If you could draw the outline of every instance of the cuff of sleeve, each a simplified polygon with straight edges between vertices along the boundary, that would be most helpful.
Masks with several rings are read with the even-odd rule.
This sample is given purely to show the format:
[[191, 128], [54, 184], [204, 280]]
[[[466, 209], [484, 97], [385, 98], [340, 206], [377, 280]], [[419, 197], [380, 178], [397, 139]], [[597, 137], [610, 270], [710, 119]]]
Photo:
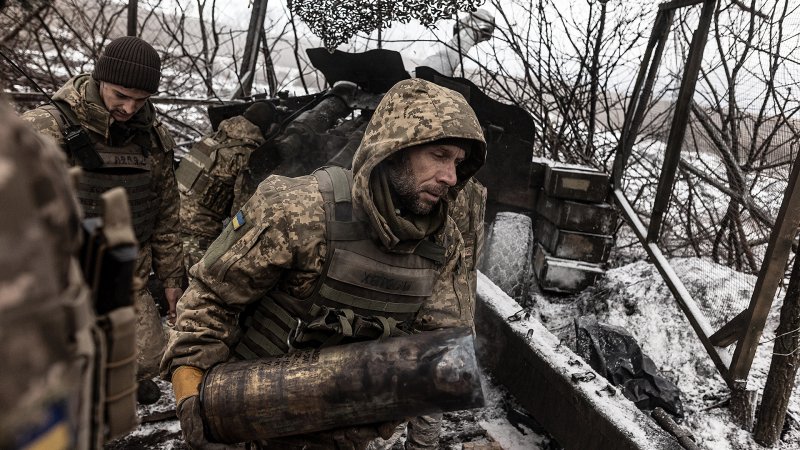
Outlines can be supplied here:
[[181, 287], [181, 281], [182, 281], [180, 277], [172, 277], [174, 278], [169, 278], [165, 279], [162, 281], [164, 289], [165, 288], [177, 288]]
[[204, 372], [199, 368], [191, 366], [180, 366], [173, 372], [172, 377], [173, 391], [174, 389], [176, 405], [181, 403], [181, 401], [191, 396], [199, 394], [199, 386], [202, 381]]

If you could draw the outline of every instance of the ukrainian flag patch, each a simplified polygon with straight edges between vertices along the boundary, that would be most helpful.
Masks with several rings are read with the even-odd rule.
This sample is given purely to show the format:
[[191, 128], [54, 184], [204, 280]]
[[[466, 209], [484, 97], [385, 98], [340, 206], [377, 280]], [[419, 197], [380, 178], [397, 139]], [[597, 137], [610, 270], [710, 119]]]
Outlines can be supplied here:
[[239, 229], [240, 228], [246, 223], [245, 218], [243, 213], [240, 209], [232, 219], [233, 229], [234, 231]]

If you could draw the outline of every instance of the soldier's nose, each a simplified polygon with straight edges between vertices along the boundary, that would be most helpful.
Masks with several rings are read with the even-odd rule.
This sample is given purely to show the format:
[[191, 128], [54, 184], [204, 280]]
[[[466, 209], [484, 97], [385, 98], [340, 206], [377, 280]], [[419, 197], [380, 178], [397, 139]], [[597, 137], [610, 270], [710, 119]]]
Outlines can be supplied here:
[[456, 166], [449, 164], [439, 170], [438, 177], [438, 181], [446, 184], [451, 187], [455, 185], [457, 181]]

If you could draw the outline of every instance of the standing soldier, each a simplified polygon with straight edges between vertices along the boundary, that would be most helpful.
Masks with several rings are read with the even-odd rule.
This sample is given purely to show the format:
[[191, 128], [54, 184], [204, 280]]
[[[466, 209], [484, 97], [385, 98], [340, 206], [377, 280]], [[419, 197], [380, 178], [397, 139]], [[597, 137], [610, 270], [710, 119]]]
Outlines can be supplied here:
[[70, 302], [88, 308], [88, 296], [82, 278], [74, 270], [74, 256], [79, 246], [79, 210], [68, 179], [66, 161], [54, 145], [42, 139], [13, 113], [3, 98], [0, 102], [0, 175], [0, 204], [4, 210], [0, 217], [0, 318], [0, 357], [3, 361], [0, 379], [0, 448], [23, 448], [39, 442], [51, 442], [50, 448], [65, 449], [72, 445], [69, 411], [79, 389], [79, 377], [73, 366], [70, 329], [73, 324], [66, 307]]
[[197, 142], [182, 160], [176, 174], [181, 200], [180, 214], [185, 266], [187, 270], [201, 259], [207, 248], [223, 229], [222, 221], [231, 216], [234, 199], [241, 197], [243, 171], [253, 150], [264, 143], [267, 132], [276, 119], [275, 108], [269, 102], [256, 102], [241, 115], [224, 120], [220, 124], [218, 130]]
[[[354, 158], [352, 172], [332, 166], [298, 178], [270, 176], [229, 223], [199, 263], [192, 267], [189, 289], [181, 299], [176, 326], [162, 364], [162, 375], [173, 382], [180, 421], [187, 442], [195, 448], [207, 445], [200, 410], [198, 385], [206, 369], [232, 358], [249, 359], [281, 355], [293, 348], [312, 348], [444, 328], [472, 326], [474, 314], [461, 235], [448, 213], [448, 206], [465, 183], [485, 161], [485, 141], [476, 116], [461, 94], [420, 79], [402, 81], [387, 92], [374, 114]], [[363, 448], [376, 435], [387, 437], [385, 427], [356, 427], [346, 430], [270, 440], [270, 448], [301, 449]]]
[[[0, 99], [0, 201], [4, 212], [0, 218], [0, 354], [3, 365], [0, 377], [0, 449], [100, 449], [105, 442], [130, 431], [137, 425], [134, 389], [135, 316], [126, 288], [118, 295], [96, 289], [102, 283], [87, 286], [76, 257], [81, 243], [80, 212], [65, 157], [53, 143], [44, 139], [10, 110], [4, 99]], [[82, 248], [99, 263], [98, 272], [111, 277], [118, 286], [129, 287], [131, 270], [136, 255], [135, 242], [123, 190], [118, 189], [103, 198], [110, 209], [103, 214], [106, 224], [94, 229], [98, 252], [114, 251], [117, 257], [103, 258], [87, 247]], [[112, 259], [120, 265], [108, 264]]]
[[145, 284], [152, 270], [163, 283], [171, 317], [175, 315], [175, 305], [182, 292], [180, 287], [184, 272], [182, 262], [182, 247], [179, 234], [179, 197], [173, 169], [173, 141], [162, 124], [156, 118], [156, 110], [148, 98], [158, 90], [160, 75], [160, 58], [152, 46], [137, 37], [121, 37], [109, 43], [98, 60], [93, 73], [77, 75], [68, 81], [53, 97], [53, 103], [39, 107], [23, 115], [35, 128], [57, 140], [66, 151], [69, 164], [83, 167], [83, 180], [78, 186], [78, 198], [88, 218], [101, 214], [100, 194], [113, 187], [122, 186], [127, 190], [134, 229], [141, 248], [132, 293], [137, 316], [137, 355], [140, 402], [145, 403], [156, 402], [160, 393], [152, 378], [156, 373], [166, 340], [157, 307]]

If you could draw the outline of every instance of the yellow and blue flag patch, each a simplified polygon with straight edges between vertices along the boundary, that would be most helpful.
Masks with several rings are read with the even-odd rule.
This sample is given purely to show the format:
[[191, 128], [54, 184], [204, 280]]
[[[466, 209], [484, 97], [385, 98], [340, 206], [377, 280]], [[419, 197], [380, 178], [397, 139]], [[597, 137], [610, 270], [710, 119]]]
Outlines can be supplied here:
[[246, 223], [244, 215], [241, 209], [236, 214], [232, 219], [233, 230], [237, 230], [243, 226]]

